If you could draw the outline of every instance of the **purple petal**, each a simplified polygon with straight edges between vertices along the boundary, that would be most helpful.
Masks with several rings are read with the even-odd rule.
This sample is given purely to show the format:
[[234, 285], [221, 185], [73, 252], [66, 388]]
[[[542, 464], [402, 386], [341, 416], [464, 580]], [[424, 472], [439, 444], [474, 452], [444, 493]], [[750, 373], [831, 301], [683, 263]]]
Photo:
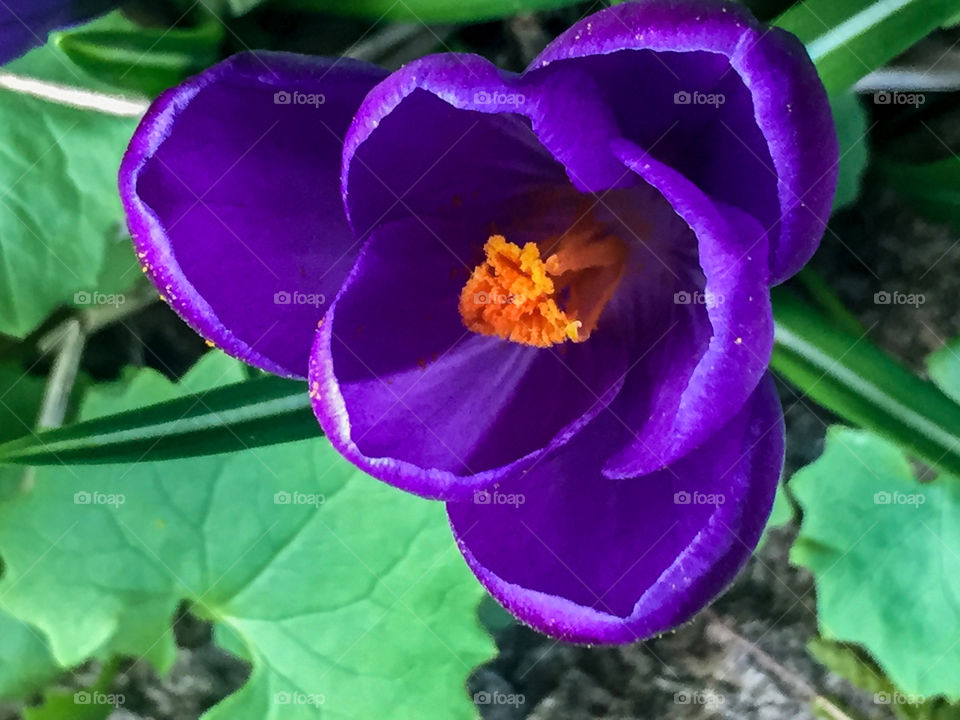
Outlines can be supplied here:
[[4, 0], [0, 5], [0, 64], [7, 63], [33, 47], [43, 45], [46, 41], [48, 32], [83, 22], [121, 3], [117, 0]]
[[338, 190], [343, 136], [364, 95], [387, 73], [372, 65], [346, 59], [334, 60], [261, 52], [239, 54], [158, 97], [138, 129], [121, 166], [120, 188], [135, 245], [147, 274], [174, 309], [199, 333], [235, 357], [277, 374], [305, 377], [315, 328], [356, 258], [360, 248], [348, 227]]
[[762, 383], [742, 410], [708, 442], [669, 468], [646, 476], [627, 480], [611, 480], [600, 472], [601, 459], [624, 431], [612, 414], [604, 413], [576, 439], [523, 476], [468, 501], [448, 503], [448, 514], [459, 546], [470, 567], [495, 598], [520, 619], [543, 633], [565, 640], [588, 643], [622, 643], [646, 638], [681, 624], [711, 601], [733, 579], [756, 545], [769, 514], [782, 465], [784, 444], [782, 414], [771, 380]]
[[448, 54], [426, 57], [401, 68], [374, 89], [361, 106], [347, 136], [344, 148], [343, 189], [348, 215], [357, 236], [363, 239], [379, 225], [409, 217], [434, 218], [463, 223], [470, 228], [504, 222], [503, 211], [512, 200], [541, 188], [568, 184], [563, 169], [542, 145], [519, 110], [519, 90], [510, 85], [511, 77], [477, 56]]
[[635, 434], [629, 445], [611, 458], [605, 471], [613, 477], [630, 477], [650, 472], [674, 461], [707, 439], [738, 411], [762, 378], [772, 353], [774, 328], [768, 286], [767, 263], [767, 238], [755, 220], [741, 211], [714, 203], [684, 176], [661, 164], [627, 141], [620, 141], [612, 148], [629, 168], [662, 193], [675, 212], [690, 226], [697, 238], [699, 262], [705, 279], [703, 287], [682, 287], [668, 300], [681, 304], [703, 304], [710, 327], [705, 329], [699, 316], [681, 315], [662, 339], [644, 352], [645, 360], [632, 371], [616, 410]]
[[461, 225], [412, 218], [383, 226], [370, 238], [342, 290], [323, 321], [312, 356], [310, 384], [315, 413], [334, 446], [352, 462], [375, 477], [422, 496], [444, 499], [460, 498], [519, 471], [571, 437], [610, 402], [622, 385], [627, 365], [625, 340], [615, 327], [599, 328], [588, 343], [551, 349], [533, 348], [466, 330], [458, 309], [458, 296], [471, 268], [466, 264], [476, 247]]
[[[771, 234], [771, 280], [778, 283], [796, 272], [815, 251], [830, 211], [837, 173], [837, 142], [826, 93], [800, 41], [781, 30], [762, 28], [742, 6], [727, 2], [649, 0], [610, 7], [579, 22], [550, 44], [533, 63], [523, 79], [555, 88], [566, 98], [564, 77], [593, 79], [620, 129], [609, 137], [624, 136], [688, 177], [714, 198], [754, 215]], [[577, 126], [585, 120], [576, 115]]]

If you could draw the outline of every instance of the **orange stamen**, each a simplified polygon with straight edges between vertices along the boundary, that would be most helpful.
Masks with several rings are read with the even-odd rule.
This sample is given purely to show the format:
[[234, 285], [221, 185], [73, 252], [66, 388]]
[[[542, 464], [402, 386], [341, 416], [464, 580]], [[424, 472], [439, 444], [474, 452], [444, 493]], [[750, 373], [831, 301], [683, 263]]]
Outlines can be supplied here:
[[545, 260], [537, 243], [527, 243], [522, 248], [500, 235], [491, 235], [483, 248], [487, 259], [477, 266], [461, 291], [458, 309], [466, 327], [477, 333], [496, 336], [525, 345], [547, 347], [567, 341], [584, 342], [594, 331], [603, 309], [612, 296], [624, 272], [627, 253], [625, 244], [616, 236], [600, 232], [596, 226], [585, 228], [576, 226], [564, 236], [540, 244], [547, 248]]

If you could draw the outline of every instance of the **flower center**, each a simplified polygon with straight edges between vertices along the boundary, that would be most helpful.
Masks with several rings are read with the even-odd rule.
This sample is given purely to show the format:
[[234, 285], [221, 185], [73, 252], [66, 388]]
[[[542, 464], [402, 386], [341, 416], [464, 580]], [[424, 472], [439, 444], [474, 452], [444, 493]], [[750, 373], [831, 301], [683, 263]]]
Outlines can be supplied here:
[[461, 291], [458, 309], [466, 327], [473, 332], [500, 337], [517, 343], [539, 347], [549, 347], [566, 341], [583, 342], [591, 335], [605, 306], [613, 295], [624, 273], [628, 249], [623, 241], [593, 223], [588, 228], [577, 227], [561, 237], [540, 243], [527, 242], [522, 248], [501, 235], [491, 235], [484, 246], [486, 260], [476, 267]]

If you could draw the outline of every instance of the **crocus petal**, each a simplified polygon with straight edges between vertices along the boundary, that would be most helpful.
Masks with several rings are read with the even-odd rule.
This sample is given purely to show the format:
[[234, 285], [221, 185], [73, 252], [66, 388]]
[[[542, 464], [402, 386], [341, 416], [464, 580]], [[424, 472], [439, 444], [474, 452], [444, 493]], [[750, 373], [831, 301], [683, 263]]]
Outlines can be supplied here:
[[355, 260], [360, 248], [347, 223], [338, 191], [343, 136], [362, 98], [386, 73], [367, 63], [261, 52], [239, 54], [158, 97], [139, 127], [121, 166], [120, 188], [134, 242], [145, 271], [174, 309], [199, 333], [235, 357], [274, 373], [305, 377], [315, 328]]
[[590, 342], [556, 349], [535, 348], [468, 331], [459, 315], [458, 297], [468, 271], [463, 262], [472, 249], [460, 227], [409, 219], [384, 225], [372, 235], [319, 330], [311, 361], [310, 390], [317, 416], [333, 445], [352, 462], [375, 477], [422, 496], [444, 499], [465, 498], [476, 490], [518, 472], [570, 438], [613, 399], [621, 387], [626, 370], [626, 343], [614, 327], [598, 328]]
[[517, 113], [526, 101], [511, 84], [512, 74], [502, 72], [486, 60], [477, 56], [445, 54], [426, 57], [408, 64], [379, 84], [363, 102], [345, 140], [342, 183], [348, 215], [357, 236], [363, 238], [382, 224], [409, 217], [434, 218], [476, 226], [499, 225], [505, 218], [499, 215], [511, 199], [543, 187], [568, 184], [562, 167], [540, 143], [524, 116]]
[[[803, 46], [795, 37], [778, 29], [763, 28], [742, 6], [731, 2], [650, 0], [607, 8], [580, 21], [552, 42], [532, 64], [524, 79], [532, 83], [541, 72], [550, 77], [550, 85], [564, 92], [564, 74], [580, 79], [586, 74], [595, 82], [614, 115], [621, 135], [687, 176], [714, 198], [754, 215], [771, 234], [771, 282], [780, 282], [796, 272], [813, 254], [828, 218], [836, 182], [838, 147], [826, 93]], [[723, 98], [711, 104], [708, 96]]]
[[703, 338], [699, 317], [683, 316], [629, 376], [616, 410], [634, 433], [628, 446], [611, 458], [606, 469], [612, 477], [631, 477], [661, 468], [703, 442], [737, 412], [763, 377], [773, 349], [774, 326], [768, 288], [767, 235], [754, 219], [742, 211], [715, 202], [678, 172], [658, 162], [630, 142], [618, 141], [612, 149], [625, 165], [664, 195], [675, 212], [690, 226], [697, 238], [699, 262], [706, 280], [701, 293], [697, 288], [682, 288], [670, 299], [679, 305], [703, 303], [711, 328], [701, 347], [698, 338]]
[[110, 8], [119, 4], [118, 0], [4, 0], [0, 5], [0, 65], [8, 62], [34, 47], [44, 44], [50, 31], [77, 24], [105, 12]]
[[730, 582], [757, 544], [770, 510], [783, 461], [784, 439], [781, 409], [769, 377], [734, 418], [704, 445], [667, 469], [630, 480], [610, 480], [599, 471], [605, 449], [623, 427], [609, 414], [602, 415], [575, 440], [523, 476], [465, 502], [448, 503], [448, 515], [461, 552], [478, 578], [500, 603], [532, 628], [564, 640], [588, 643], [621, 643], [646, 638], [686, 621], [710, 601]]

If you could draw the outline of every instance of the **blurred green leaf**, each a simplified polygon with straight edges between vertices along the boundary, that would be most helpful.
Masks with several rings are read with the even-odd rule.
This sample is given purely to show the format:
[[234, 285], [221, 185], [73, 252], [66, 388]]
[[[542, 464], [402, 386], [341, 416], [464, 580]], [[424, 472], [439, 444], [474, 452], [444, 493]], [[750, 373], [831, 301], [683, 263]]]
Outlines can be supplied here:
[[837, 327], [786, 289], [774, 289], [775, 346], [771, 364], [774, 370], [815, 401], [850, 422], [874, 431], [891, 440], [931, 465], [960, 477], [960, 407], [933, 384], [919, 378], [876, 347], [864, 335], [858, 336]]
[[791, 561], [810, 569], [816, 578], [819, 626], [823, 638], [862, 644], [902, 693], [930, 698], [941, 694], [954, 701], [960, 698], [960, 645], [956, 642], [960, 619], [960, 539], [960, 483], [957, 478], [943, 476], [932, 483], [920, 484], [900, 448], [869, 432], [836, 426], [829, 428], [824, 453], [817, 461], [796, 473], [790, 481], [791, 492], [802, 508], [803, 520], [798, 538], [791, 551]]
[[380, 21], [455, 22], [475, 22], [511, 16], [524, 12], [553, 9], [574, 4], [580, 0], [404, 0], [400, 2], [393, 0], [351, 0], [347, 2], [340, 0], [277, 0], [276, 4], [292, 10], [324, 12], [334, 14], [362, 17]]
[[39, 410], [44, 390], [45, 380], [27, 372], [17, 363], [10, 361], [0, 361], [0, 442], [21, 436], [29, 432], [34, 426]]
[[[0, 592], [11, 612], [45, 630], [54, 656], [64, 665], [122, 653], [145, 657], [167, 670], [175, 655], [170, 620], [182, 599], [215, 624], [216, 641], [254, 664], [247, 685], [206, 713], [205, 720], [295, 720], [334, 717], [465, 720], [476, 716], [464, 686], [471, 669], [491, 656], [494, 645], [477, 621], [477, 606], [484, 593], [456, 551], [442, 504], [423, 500], [367, 477], [341, 458], [324, 438], [254, 450], [186, 460], [83, 468], [40, 468], [33, 491], [0, 505], [0, 550], [7, 565]], [[179, 387], [148, 370], [137, 374], [120, 390], [95, 388], [81, 413], [118, 411], [236, 377], [243, 367], [219, 353], [210, 353]]]
[[783, 13], [773, 23], [798, 36], [805, 44], [829, 92], [834, 93], [847, 89], [862, 77], [895, 57], [957, 14], [956, 0], [804, 0]]
[[887, 181], [906, 201], [920, 212], [937, 221], [952, 223], [955, 228], [960, 229], [960, 158], [952, 156], [941, 160], [917, 165], [894, 163], [882, 164], [881, 168]]
[[0, 693], [0, 699], [24, 699], [36, 692], [63, 672], [51, 656], [47, 644], [40, 631], [17, 619], [0, 609]]
[[89, 693], [85, 695], [83, 690], [76, 693], [67, 691], [55, 691], [48, 693], [43, 704], [37, 707], [24, 709], [24, 720], [106, 720], [116, 707], [107, 703], [84, 703], [83, 699], [91, 697]]
[[815, 659], [836, 674], [846, 679], [852, 684], [873, 694], [876, 705], [889, 705], [897, 716], [906, 720], [955, 720], [960, 712], [960, 707], [948, 703], [941, 698], [927, 700], [907, 695], [898, 690], [869, 657], [858, 646], [828, 641], [821, 638], [813, 638], [808, 645], [808, 649]]
[[831, 97], [831, 106], [838, 134], [840, 155], [837, 187], [833, 209], [835, 211], [853, 203], [859, 196], [862, 177], [868, 163], [867, 115], [857, 96], [851, 92], [844, 92]]
[[926, 359], [928, 373], [933, 381], [941, 390], [955, 401], [960, 403], [960, 338], [956, 338], [939, 350], [929, 355]]
[[198, 15], [198, 23], [194, 27], [146, 28], [131, 21], [118, 10], [108, 15], [78, 28], [53, 34], [52, 41], [75, 63], [90, 75], [113, 86], [154, 96], [215, 63], [219, 58], [224, 35], [224, 25], [211, 14]]

